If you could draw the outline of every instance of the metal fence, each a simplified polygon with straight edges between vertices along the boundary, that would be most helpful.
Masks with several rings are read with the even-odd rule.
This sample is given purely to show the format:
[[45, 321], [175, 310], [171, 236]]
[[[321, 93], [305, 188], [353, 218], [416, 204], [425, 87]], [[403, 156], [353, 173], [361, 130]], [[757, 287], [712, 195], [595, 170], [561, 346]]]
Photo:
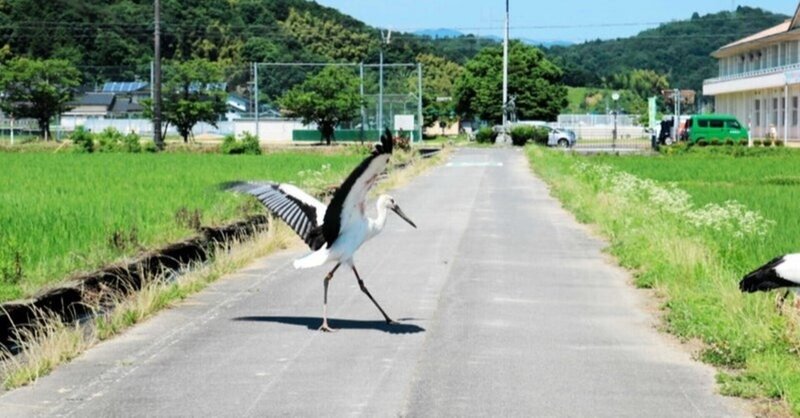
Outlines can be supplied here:
[[[340, 130], [358, 131], [358, 139], [372, 140], [377, 139], [376, 133], [387, 127], [395, 131], [402, 129], [412, 135], [415, 140], [421, 139], [423, 119], [422, 108], [422, 65], [415, 63], [389, 63], [385, 65], [357, 63], [253, 63], [253, 79], [250, 90], [245, 96], [253, 100], [252, 110], [257, 110], [243, 116], [248, 119], [259, 120], [264, 117], [276, 117], [280, 115], [279, 99], [290, 90], [329, 66], [336, 66], [351, 73], [353, 77], [358, 79], [359, 91], [363, 104], [358, 115], [353, 121], [339, 125]], [[316, 129], [312, 125], [306, 129]]]
[[[603, 126], [613, 126], [615, 123], [615, 116], [606, 114], [563, 114], [558, 116], [557, 122], [559, 126], [584, 126], [588, 127]], [[616, 115], [616, 122], [618, 126], [637, 126], [640, 119], [640, 115]]]
[[586, 151], [610, 152], [632, 150], [643, 150], [651, 148], [651, 133], [643, 126], [638, 125], [639, 115], [617, 115], [615, 120], [614, 115], [559, 115], [557, 126], [575, 132], [577, 139], [574, 149]]

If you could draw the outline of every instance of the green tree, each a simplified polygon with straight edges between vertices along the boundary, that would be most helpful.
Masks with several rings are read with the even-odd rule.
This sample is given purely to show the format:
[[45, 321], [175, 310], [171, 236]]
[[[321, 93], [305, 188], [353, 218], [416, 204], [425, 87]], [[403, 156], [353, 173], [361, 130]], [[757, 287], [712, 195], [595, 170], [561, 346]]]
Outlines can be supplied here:
[[669, 84], [667, 76], [658, 73], [652, 70], [634, 69], [634, 70], [612, 75], [606, 86], [611, 89], [624, 89], [632, 92], [645, 100], [653, 96], [660, 96], [662, 91], [669, 88]]
[[341, 123], [350, 121], [358, 117], [362, 101], [359, 91], [359, 79], [347, 70], [339, 67], [326, 67], [321, 72], [285, 93], [279, 100], [279, 104], [290, 114], [300, 117], [305, 124], [316, 123], [321, 134], [321, 138], [329, 145], [334, 136], [334, 128]]
[[[423, 72], [423, 118], [424, 126], [428, 127], [441, 122], [446, 126], [456, 120], [454, 95], [456, 82], [464, 72], [464, 68], [457, 64], [444, 58], [429, 54], [420, 54], [417, 58], [418, 62], [422, 64]], [[416, 91], [418, 81], [416, 75], [409, 80], [410, 91]]]
[[[522, 119], [553, 120], [567, 104], [567, 90], [561, 83], [562, 71], [554, 64], [545, 58], [543, 53], [538, 48], [525, 45], [519, 42], [512, 42], [509, 49], [509, 96], [516, 96], [515, 103], [517, 116]], [[484, 48], [477, 56], [466, 64], [465, 72], [455, 86], [456, 108], [459, 114], [468, 117], [476, 116], [481, 119], [496, 123], [502, 120], [502, 64], [503, 54], [501, 46]]]
[[351, 61], [360, 61], [365, 59], [370, 49], [377, 41], [374, 36], [364, 33], [354, 31], [334, 21], [313, 15], [309, 12], [302, 13], [292, 8], [286, 20], [280, 24], [283, 31], [305, 45], [312, 51], [334, 60]]
[[[164, 85], [162, 89], [162, 117], [166, 122], [164, 129], [165, 133], [170, 123], [175, 126], [185, 143], [189, 141], [189, 137], [192, 133], [192, 129], [198, 122], [206, 122], [216, 127], [216, 123], [226, 110], [226, 94], [222, 86], [223, 76], [222, 69], [216, 64], [203, 59], [196, 59], [184, 62], [170, 62], [165, 68]], [[146, 99], [145, 104], [145, 115], [152, 119], [153, 115], [152, 102]]]
[[49, 126], [52, 118], [70, 109], [67, 104], [73, 99], [76, 89], [80, 83], [80, 74], [78, 70], [66, 61], [53, 59], [47, 60], [37, 60], [25, 58], [15, 58], [0, 66], [0, 90], [5, 93], [0, 101], [0, 109], [16, 118], [31, 118], [37, 120], [42, 137], [46, 140], [50, 138]]

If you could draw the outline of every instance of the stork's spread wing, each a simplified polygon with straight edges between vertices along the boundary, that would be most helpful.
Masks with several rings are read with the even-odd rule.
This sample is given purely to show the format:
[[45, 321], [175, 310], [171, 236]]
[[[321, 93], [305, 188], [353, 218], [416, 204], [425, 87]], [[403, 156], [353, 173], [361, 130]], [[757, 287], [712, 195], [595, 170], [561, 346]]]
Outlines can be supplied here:
[[321, 225], [325, 217], [326, 209], [324, 204], [293, 185], [287, 184], [241, 182], [227, 185], [228, 190], [254, 195], [260, 202], [292, 228], [309, 246], [313, 251], [321, 248], [325, 242], [322, 232]]
[[372, 154], [363, 161], [347, 178], [335, 193], [328, 207], [323, 224], [323, 234], [329, 247], [339, 235], [341, 230], [359, 217], [365, 216], [365, 200], [368, 192], [377, 182], [378, 176], [385, 171], [393, 149], [393, 141], [391, 133], [388, 129], [381, 138], [381, 144], [377, 144]]

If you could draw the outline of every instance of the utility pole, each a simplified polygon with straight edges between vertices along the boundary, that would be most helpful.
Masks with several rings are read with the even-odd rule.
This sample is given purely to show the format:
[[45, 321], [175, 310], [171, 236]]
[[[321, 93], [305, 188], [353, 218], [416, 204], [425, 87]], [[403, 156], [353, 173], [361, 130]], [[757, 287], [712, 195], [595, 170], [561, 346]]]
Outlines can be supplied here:
[[673, 135], [672, 137], [674, 142], [676, 142], [680, 139], [678, 137], [680, 124], [681, 102], [681, 92], [678, 88], [673, 90], [674, 108], [674, 112]]
[[509, 131], [507, 110], [508, 98], [508, 83], [509, 37], [509, 0], [506, 0], [504, 39], [503, 73], [503, 96], [502, 115], [503, 137], [503, 144], [507, 143], [508, 139]]
[[257, 138], [260, 143], [261, 140], [260, 135], [259, 104], [259, 94], [258, 71], [258, 63], [253, 63], [254, 85], [254, 99], [255, 115], [255, 133]]
[[421, 144], [423, 137], [423, 126], [424, 122], [423, 115], [423, 103], [422, 99], [423, 91], [423, 83], [422, 64], [418, 62], [417, 64], [418, 86], [418, 93], [417, 114], [419, 127], [418, 134], [418, 140]]
[[379, 133], [383, 131], [384, 127], [383, 114], [383, 100], [384, 74], [383, 70], [384, 58], [384, 44], [387, 45], [390, 43], [391, 33], [391, 29], [385, 35], [383, 31], [381, 31], [381, 46], [380, 50], [379, 81], [379, 93], [378, 116], [378, 129]]
[[366, 112], [364, 100], [364, 64], [362, 61], [359, 66], [360, 78], [360, 88], [361, 110], [361, 123], [360, 136], [362, 145], [364, 142], [366, 118]]
[[161, 76], [161, 56], [160, 33], [160, 0], [155, 0], [154, 13], [154, 52], [153, 75], [153, 83], [152, 88], [154, 97], [153, 106], [154, 113], [153, 120], [154, 127], [153, 138], [154, 142], [158, 149], [164, 149], [164, 139], [161, 134], [161, 111], [162, 107]]

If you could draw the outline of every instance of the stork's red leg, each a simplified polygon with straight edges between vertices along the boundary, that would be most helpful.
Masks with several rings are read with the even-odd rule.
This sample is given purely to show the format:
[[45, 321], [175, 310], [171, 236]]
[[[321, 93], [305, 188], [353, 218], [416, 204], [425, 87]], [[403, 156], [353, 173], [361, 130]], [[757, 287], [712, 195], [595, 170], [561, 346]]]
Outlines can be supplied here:
[[394, 324], [395, 322], [388, 316], [377, 302], [372, 296], [366, 287], [363, 281], [360, 277], [355, 267], [352, 265], [352, 269], [358, 281], [360, 288], [369, 298], [373, 303], [379, 310], [385, 319], [388, 324]]
[[328, 286], [330, 281], [333, 277], [335, 271], [339, 268], [340, 264], [336, 264], [336, 265], [326, 276], [324, 280], [324, 294], [323, 317], [323, 321], [322, 325], [318, 330], [325, 332], [331, 332], [336, 331], [328, 325], [327, 316], [327, 300]]

